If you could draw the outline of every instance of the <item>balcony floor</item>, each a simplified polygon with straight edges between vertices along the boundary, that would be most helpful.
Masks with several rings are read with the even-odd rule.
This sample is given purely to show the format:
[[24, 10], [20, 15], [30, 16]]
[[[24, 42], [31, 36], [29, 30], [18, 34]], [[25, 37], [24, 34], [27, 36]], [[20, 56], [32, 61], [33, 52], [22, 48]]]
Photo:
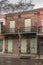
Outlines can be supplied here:
[[10, 33], [1, 33], [4, 35], [13, 35], [24, 34], [24, 35], [27, 34], [31, 35], [32, 34], [36, 34], [36, 32], [19, 32], [21, 33], [15, 32], [10, 32], [12, 33], [8, 32]]
[[37, 33], [37, 35], [39, 35], [43, 36], [43, 33]]

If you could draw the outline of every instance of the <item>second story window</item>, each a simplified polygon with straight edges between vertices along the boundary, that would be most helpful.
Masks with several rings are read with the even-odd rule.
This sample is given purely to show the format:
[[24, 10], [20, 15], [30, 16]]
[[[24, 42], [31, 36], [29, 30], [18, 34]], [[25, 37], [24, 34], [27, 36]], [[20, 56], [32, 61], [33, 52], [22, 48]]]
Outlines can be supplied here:
[[5, 19], [4, 18], [0, 18], [0, 34], [2, 31], [2, 29], [5, 24]]
[[2, 23], [0, 20], [0, 34], [2, 31], [3, 21]]
[[10, 21], [10, 32], [15, 32], [15, 21]]
[[41, 20], [41, 27], [43, 33], [43, 20]]
[[31, 19], [25, 19], [25, 31], [31, 31]]
[[5, 24], [5, 20], [6, 19], [2, 18], [1, 17], [0, 22], [2, 22], [4, 26]]

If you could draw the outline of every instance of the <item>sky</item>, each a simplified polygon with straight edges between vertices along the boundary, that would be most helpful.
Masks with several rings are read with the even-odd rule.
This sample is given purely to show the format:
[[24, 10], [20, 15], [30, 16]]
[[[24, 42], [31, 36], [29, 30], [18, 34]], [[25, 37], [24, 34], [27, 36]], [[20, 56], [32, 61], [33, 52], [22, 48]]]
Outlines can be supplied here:
[[[36, 5], [35, 6], [34, 8], [39, 8], [43, 7], [43, 0], [32, 0], [32, 3]], [[19, 2], [19, 0], [9, 0], [9, 2], [15, 4]], [[29, 0], [23, 0], [24, 2], [26, 2], [24, 1], [29, 2]]]

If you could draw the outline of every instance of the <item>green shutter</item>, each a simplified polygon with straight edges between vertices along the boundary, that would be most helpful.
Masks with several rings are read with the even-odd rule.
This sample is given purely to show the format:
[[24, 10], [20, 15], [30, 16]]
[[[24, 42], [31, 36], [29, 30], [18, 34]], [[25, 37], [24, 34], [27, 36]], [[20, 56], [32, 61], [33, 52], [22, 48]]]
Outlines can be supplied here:
[[25, 31], [31, 31], [31, 19], [25, 19]]
[[8, 42], [8, 52], [12, 52], [12, 39], [9, 39]]
[[15, 21], [10, 21], [10, 32], [14, 32], [15, 26]]
[[0, 52], [3, 52], [3, 40], [0, 40]]
[[21, 53], [27, 53], [27, 46], [26, 39], [22, 39], [21, 42]]
[[39, 44], [39, 53], [42, 54], [43, 54], [43, 40], [41, 40]]
[[32, 38], [31, 40], [30, 38], [30, 53], [37, 53], [37, 39], [36, 38]]

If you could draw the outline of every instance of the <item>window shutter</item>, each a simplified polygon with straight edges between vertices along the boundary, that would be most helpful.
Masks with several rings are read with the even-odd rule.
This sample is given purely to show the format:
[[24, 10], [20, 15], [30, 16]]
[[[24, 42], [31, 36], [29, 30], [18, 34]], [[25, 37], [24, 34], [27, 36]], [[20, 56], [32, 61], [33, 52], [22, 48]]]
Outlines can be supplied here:
[[10, 32], [14, 32], [15, 30], [15, 21], [10, 21]]
[[31, 31], [31, 19], [25, 19], [25, 31]]
[[37, 39], [36, 38], [32, 38], [31, 40], [30, 38], [30, 53], [37, 53]]

